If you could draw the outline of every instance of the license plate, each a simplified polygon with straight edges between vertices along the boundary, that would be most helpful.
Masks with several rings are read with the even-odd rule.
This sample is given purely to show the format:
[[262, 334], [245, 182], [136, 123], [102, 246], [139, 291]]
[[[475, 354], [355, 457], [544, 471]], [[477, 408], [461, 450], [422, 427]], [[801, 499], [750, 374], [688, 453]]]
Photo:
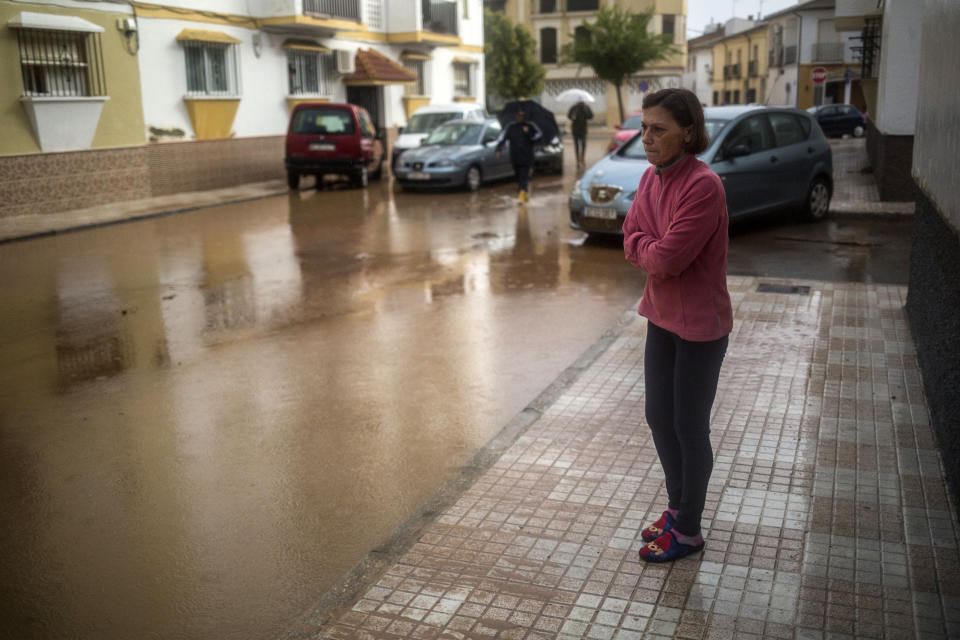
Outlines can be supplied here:
[[332, 151], [336, 149], [336, 145], [331, 143], [309, 143], [309, 149], [313, 151]]
[[412, 171], [407, 174], [408, 179], [415, 180], [429, 180], [431, 176], [426, 172]]
[[584, 216], [592, 218], [609, 220], [613, 220], [617, 219], [617, 211], [613, 208], [607, 208], [591, 207], [587, 206], [584, 211]]

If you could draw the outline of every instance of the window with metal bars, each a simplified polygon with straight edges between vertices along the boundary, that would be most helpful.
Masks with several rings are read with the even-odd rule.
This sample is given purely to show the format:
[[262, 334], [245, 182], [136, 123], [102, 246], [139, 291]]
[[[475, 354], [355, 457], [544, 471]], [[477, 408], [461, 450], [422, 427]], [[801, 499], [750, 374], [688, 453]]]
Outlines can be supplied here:
[[470, 65], [466, 63], [453, 63], [454, 73], [454, 96], [472, 96], [471, 90]]
[[188, 96], [234, 96], [239, 94], [239, 80], [236, 63], [235, 45], [197, 41], [184, 41], [184, 45]]
[[16, 28], [24, 92], [24, 96], [102, 96], [107, 95], [101, 40], [99, 33], [21, 28]]
[[328, 53], [298, 50], [290, 50], [287, 55], [288, 63], [289, 89], [290, 95], [331, 95], [332, 87], [334, 66], [333, 55]]
[[420, 96], [428, 95], [425, 80], [426, 61], [417, 59], [406, 59], [402, 62], [406, 68], [417, 76], [416, 82], [405, 86], [404, 91], [405, 95]]

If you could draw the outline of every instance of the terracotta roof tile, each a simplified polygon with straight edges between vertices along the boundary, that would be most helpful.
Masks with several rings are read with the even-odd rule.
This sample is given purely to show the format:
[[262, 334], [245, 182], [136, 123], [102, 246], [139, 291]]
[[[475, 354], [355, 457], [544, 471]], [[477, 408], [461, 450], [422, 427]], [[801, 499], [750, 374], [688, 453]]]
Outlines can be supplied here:
[[356, 72], [343, 77], [343, 82], [353, 84], [374, 83], [402, 83], [415, 82], [417, 78], [416, 74], [382, 54], [372, 49], [359, 49], [355, 55]]

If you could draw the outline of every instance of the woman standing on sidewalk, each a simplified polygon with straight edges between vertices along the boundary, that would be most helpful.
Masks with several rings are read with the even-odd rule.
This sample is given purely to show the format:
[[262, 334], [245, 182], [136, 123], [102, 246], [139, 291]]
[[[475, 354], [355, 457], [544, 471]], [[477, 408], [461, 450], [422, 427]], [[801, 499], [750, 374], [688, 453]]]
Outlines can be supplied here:
[[706, 149], [708, 142], [702, 108], [696, 95], [686, 89], [663, 89], [643, 98], [642, 143], [652, 166], [643, 175], [635, 198], [623, 225], [625, 258], [648, 274], [638, 312], [648, 319], [644, 364], [646, 416], [664, 473], [669, 504], [661, 517], [641, 533], [646, 545], [639, 551], [642, 559], [652, 562], [671, 561], [704, 548], [700, 523], [713, 463], [709, 419], [732, 324], [732, 308], [726, 285], [728, 217], [721, 179], [694, 155]]

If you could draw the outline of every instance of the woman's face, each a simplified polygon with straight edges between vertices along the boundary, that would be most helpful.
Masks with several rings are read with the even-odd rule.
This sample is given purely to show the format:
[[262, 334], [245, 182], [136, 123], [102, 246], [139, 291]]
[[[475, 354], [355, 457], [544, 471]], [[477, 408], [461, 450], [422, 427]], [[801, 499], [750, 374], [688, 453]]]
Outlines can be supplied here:
[[653, 165], [659, 167], [668, 166], [682, 155], [691, 137], [690, 127], [681, 127], [675, 120], [669, 111], [659, 106], [645, 108], [642, 115], [641, 132], [641, 140], [648, 159]]

